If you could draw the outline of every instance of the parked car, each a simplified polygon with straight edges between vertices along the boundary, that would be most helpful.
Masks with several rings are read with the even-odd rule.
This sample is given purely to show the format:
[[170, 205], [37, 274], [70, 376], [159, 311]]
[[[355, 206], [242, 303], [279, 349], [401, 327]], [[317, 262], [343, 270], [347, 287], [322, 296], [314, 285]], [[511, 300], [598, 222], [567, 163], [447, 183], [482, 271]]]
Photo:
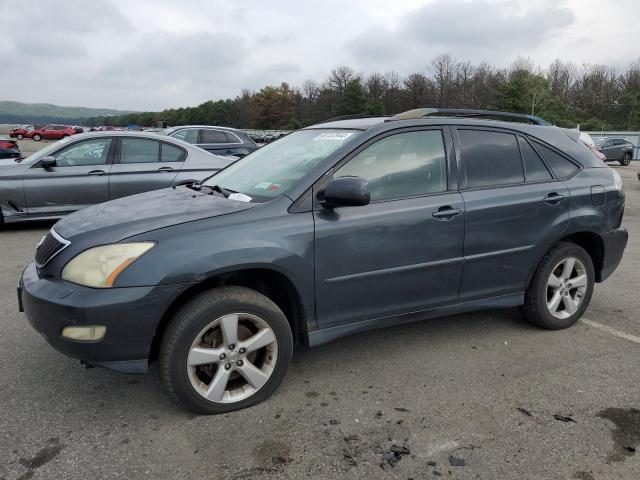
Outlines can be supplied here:
[[23, 160], [0, 164], [0, 224], [27, 220], [57, 218], [90, 205], [133, 194], [199, 181], [233, 162], [232, 158], [212, 155], [185, 142], [163, 136], [143, 133], [112, 131], [101, 133], [87, 133], [68, 138], [52, 144]]
[[5, 137], [0, 136], [0, 159], [15, 158], [20, 158], [21, 154], [17, 141], [12, 139], [8, 139]]
[[222, 155], [227, 155], [241, 157], [246, 155], [254, 151], [258, 148], [255, 142], [245, 133], [237, 129], [222, 127], [192, 125], [168, 128], [164, 133], [169, 136], [180, 139], [197, 146], [211, 153]]
[[624, 138], [606, 138], [596, 145], [596, 148], [606, 157], [606, 161], [618, 161], [623, 166], [628, 166], [633, 158], [634, 146], [630, 141]]
[[579, 139], [579, 132], [552, 127], [453, 116], [432, 118], [420, 109], [397, 117], [334, 121], [299, 130], [239, 160], [201, 184], [146, 193], [87, 208], [59, 221], [37, 247], [34, 261], [27, 266], [20, 281], [19, 302], [32, 325], [55, 349], [85, 362], [123, 372], [144, 373], [152, 361], [159, 359], [160, 375], [169, 392], [195, 413], [221, 413], [247, 407], [267, 399], [281, 382], [290, 364], [294, 342], [313, 347], [348, 334], [429, 318], [488, 308], [521, 307], [525, 318], [545, 329], [564, 329], [577, 322], [589, 304], [595, 283], [605, 281], [618, 266], [627, 242], [627, 231], [621, 227], [625, 197], [620, 175], [597, 159]]
[[39, 141], [43, 139], [52, 140], [59, 140], [80, 133], [75, 127], [60, 125], [46, 125], [46, 126], [29, 131], [23, 136], [26, 138], [30, 138], [36, 141]]
[[17, 138], [18, 140], [22, 140], [29, 133], [36, 129], [42, 128], [45, 125], [27, 125], [12, 129], [8, 135], [12, 138]]

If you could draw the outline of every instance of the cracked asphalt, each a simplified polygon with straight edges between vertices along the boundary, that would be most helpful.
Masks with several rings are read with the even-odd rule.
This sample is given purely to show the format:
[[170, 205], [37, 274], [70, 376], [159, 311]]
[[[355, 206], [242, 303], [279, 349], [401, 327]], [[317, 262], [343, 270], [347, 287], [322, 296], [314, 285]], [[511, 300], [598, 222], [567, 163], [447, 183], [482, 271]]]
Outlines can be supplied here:
[[640, 186], [636, 177], [639, 161], [626, 168], [615, 167], [623, 175], [628, 199], [624, 222], [631, 235], [622, 265], [608, 282], [598, 285], [585, 317], [596, 324], [581, 323], [560, 332], [543, 331], [524, 322], [517, 310], [491, 311], [455, 316], [347, 337], [314, 349], [298, 349], [285, 381], [269, 401], [246, 410], [216, 417], [199, 417], [184, 411], [164, 394], [155, 365], [147, 376], [127, 376], [100, 369], [85, 370], [78, 362], [53, 351], [17, 311], [15, 287], [23, 266], [31, 260], [36, 243], [52, 224], [36, 224], [7, 227], [0, 234], [0, 479], [174, 478], [187, 479], [318, 478], [391, 479], [640, 479], [640, 395], [638, 362], [640, 329], [638, 319], [640, 272]]

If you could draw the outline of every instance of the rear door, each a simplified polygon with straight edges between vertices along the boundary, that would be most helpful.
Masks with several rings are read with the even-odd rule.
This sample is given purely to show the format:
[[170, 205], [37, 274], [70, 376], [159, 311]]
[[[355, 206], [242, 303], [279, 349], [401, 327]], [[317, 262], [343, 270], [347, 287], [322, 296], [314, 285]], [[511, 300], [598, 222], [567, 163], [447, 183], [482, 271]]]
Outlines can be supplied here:
[[464, 250], [465, 259], [460, 294], [461, 301], [500, 296], [524, 291], [530, 273], [548, 247], [549, 239], [558, 237], [567, 227], [570, 207], [569, 191], [562, 182], [555, 178], [536, 150], [528, 140], [513, 131], [483, 128], [458, 127], [454, 129], [458, 153], [461, 159], [461, 189], [466, 211]]
[[118, 138], [117, 147], [113, 164], [109, 178], [109, 197], [113, 199], [153, 190], [170, 187], [182, 167], [187, 154], [186, 150], [168, 143], [153, 139], [123, 136]]
[[448, 182], [448, 165], [447, 158], [451, 158], [452, 144], [448, 131], [436, 128], [413, 131], [394, 132], [372, 142], [350, 158], [316, 188], [316, 194], [331, 177], [359, 176], [368, 180], [371, 191], [371, 203], [365, 206], [327, 209], [316, 202], [314, 209], [317, 320], [320, 328], [420, 311], [437, 306], [451, 304], [457, 301], [462, 268], [464, 217], [462, 198], [455, 183]]
[[29, 215], [55, 216], [66, 214], [87, 206], [107, 201], [109, 197], [108, 190], [108, 177], [115, 145], [115, 141], [109, 137], [103, 137], [74, 142], [64, 147], [51, 155], [56, 158], [57, 166], [46, 169], [36, 163], [26, 171], [24, 179], [24, 187], [27, 207]]

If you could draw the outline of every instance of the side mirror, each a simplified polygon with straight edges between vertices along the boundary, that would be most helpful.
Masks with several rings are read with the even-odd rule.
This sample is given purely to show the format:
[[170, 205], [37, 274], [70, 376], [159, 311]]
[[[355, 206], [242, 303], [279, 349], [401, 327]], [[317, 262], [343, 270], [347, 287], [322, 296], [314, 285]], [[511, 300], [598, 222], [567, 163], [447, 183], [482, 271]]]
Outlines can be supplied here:
[[331, 208], [349, 206], [362, 206], [370, 203], [370, 193], [368, 183], [364, 178], [352, 176], [337, 178], [329, 182], [324, 191], [323, 204], [326, 208]]
[[51, 168], [56, 166], [57, 163], [55, 158], [56, 157], [49, 156], [41, 158], [39, 163], [42, 168], [47, 169]]

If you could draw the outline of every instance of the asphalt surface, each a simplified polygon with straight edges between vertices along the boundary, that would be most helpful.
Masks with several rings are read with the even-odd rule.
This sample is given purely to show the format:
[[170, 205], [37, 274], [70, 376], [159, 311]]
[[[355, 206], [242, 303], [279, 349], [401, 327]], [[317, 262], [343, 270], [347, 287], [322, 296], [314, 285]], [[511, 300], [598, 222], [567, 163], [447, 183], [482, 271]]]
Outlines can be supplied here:
[[52, 224], [21, 225], [0, 230], [0, 477], [4, 479], [171, 478], [202, 479], [298, 478], [499, 479], [640, 479], [640, 409], [638, 362], [640, 335], [638, 287], [640, 242], [638, 163], [618, 170], [624, 177], [627, 194], [625, 223], [631, 238], [621, 267], [605, 284], [597, 285], [584, 321], [562, 332], [543, 331], [524, 322], [517, 310], [493, 311], [444, 318], [348, 337], [314, 349], [298, 349], [285, 381], [269, 401], [246, 410], [215, 417], [198, 417], [183, 410], [165, 395], [155, 366], [147, 376], [127, 376], [100, 369], [88, 369], [51, 349], [17, 311], [15, 287], [23, 266], [31, 260], [36, 243]]

